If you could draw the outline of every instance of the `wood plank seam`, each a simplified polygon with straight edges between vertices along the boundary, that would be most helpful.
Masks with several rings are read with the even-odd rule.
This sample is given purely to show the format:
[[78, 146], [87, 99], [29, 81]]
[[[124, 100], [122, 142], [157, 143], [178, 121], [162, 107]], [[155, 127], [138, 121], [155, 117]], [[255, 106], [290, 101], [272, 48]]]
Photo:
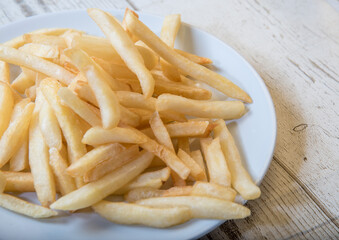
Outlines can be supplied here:
[[293, 173], [286, 165], [275, 156], [273, 156], [273, 160], [277, 162], [288, 174], [292, 177], [305, 192], [319, 208], [338, 229], [339, 227], [339, 225], [337, 221], [334, 221], [335, 219], [339, 217], [339, 216], [332, 216], [332, 215], [321, 202], [322, 201], [318, 200], [314, 193], [296, 176]]

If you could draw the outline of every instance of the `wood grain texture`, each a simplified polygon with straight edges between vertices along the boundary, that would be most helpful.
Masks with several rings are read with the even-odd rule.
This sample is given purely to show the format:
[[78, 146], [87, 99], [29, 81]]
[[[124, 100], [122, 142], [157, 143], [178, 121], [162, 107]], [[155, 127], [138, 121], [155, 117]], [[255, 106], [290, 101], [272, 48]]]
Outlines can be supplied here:
[[201, 239], [336, 239], [339, 235], [339, 176], [338, 172], [339, 166], [338, 156], [339, 138], [338, 120], [339, 80], [339, 15], [336, 9], [323, 0], [288, 1], [254, 0], [239, 1], [235, 0], [224, 1], [220, 0], [188, 0], [184, 1], [176, 0], [86, 0], [82, 1], [54, 0], [0, 0], [0, 24], [4, 24], [38, 14], [73, 9], [95, 7], [106, 9], [129, 7], [133, 9], [163, 16], [174, 13], [181, 13], [183, 21], [198, 27], [214, 35], [235, 49], [254, 67], [264, 80], [271, 94], [275, 105], [278, 123], [278, 137], [273, 162], [261, 186], [262, 198], [248, 203], [248, 207], [252, 210], [252, 216], [244, 220], [229, 221]]

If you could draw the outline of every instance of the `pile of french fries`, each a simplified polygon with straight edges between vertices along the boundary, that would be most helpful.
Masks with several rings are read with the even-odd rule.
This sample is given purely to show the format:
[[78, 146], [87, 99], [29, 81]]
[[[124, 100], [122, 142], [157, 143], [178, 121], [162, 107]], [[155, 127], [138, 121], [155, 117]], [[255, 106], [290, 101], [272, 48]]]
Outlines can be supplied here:
[[[259, 198], [260, 191], [242, 164], [239, 153], [224, 121], [242, 117], [246, 111], [244, 103], [251, 103], [251, 98], [241, 89], [229, 80], [204, 66], [213, 62], [209, 59], [174, 48], [174, 42], [180, 26], [180, 15], [165, 16], [160, 38], [140, 21], [136, 13], [127, 9], [122, 23], [108, 13], [98, 9], [89, 9], [88, 14], [105, 34], [106, 38], [88, 35], [83, 32], [72, 29], [43, 29], [23, 35], [0, 45], [0, 206], [18, 213], [35, 218], [45, 218], [59, 215], [55, 210], [74, 211], [89, 207], [106, 219], [121, 224], [137, 224], [162, 228], [180, 224], [194, 218], [220, 219], [224, 220], [244, 218], [250, 215], [250, 209], [234, 202], [237, 193], [245, 200]], [[202, 81], [237, 101], [211, 101], [211, 91], [197, 87], [196, 80]], [[7, 192], [35, 192], [41, 205], [29, 203]], [[22, 71], [14, 80], [10, 81], [9, 64], [18, 65]], [[117, 202], [105, 199], [113, 194], [123, 196], [125, 201]], [[202, 149], [192, 150], [191, 143], [198, 140]]]

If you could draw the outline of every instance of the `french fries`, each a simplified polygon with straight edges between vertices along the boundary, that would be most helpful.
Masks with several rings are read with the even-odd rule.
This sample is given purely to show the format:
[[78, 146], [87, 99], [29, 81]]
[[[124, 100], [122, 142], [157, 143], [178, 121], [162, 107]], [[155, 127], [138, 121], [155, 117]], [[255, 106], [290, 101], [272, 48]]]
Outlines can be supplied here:
[[28, 168], [28, 129], [26, 129], [22, 136], [23, 140], [19, 148], [12, 158], [10, 160], [10, 168], [9, 166], [10, 171], [22, 171]]
[[18, 172], [6, 171], [2, 171], [3, 175], [5, 176], [6, 180], [5, 192], [35, 192], [32, 173], [28, 172]]
[[9, 64], [5, 62], [1, 61], [0, 62], [0, 82], [1, 82], [9, 84], [10, 82], [10, 75]]
[[233, 138], [231, 134], [227, 128], [225, 122], [219, 119], [216, 123], [217, 125], [214, 130], [215, 136], [220, 138], [220, 142], [223, 153], [227, 160], [228, 166], [231, 173], [231, 177], [232, 185], [240, 194], [245, 200], [255, 199], [259, 197], [261, 193], [260, 189], [255, 184], [246, 170], [243, 166], [241, 160], [239, 152], [236, 146]]
[[189, 208], [187, 207], [178, 206], [169, 208], [170, 207], [151, 207], [128, 203], [118, 202], [119, 203], [114, 202], [102, 201], [93, 206], [94, 211], [110, 221], [121, 224], [139, 224], [151, 227], [164, 228], [180, 224], [187, 221], [191, 218], [191, 213]]
[[234, 201], [236, 196], [236, 191], [229, 187], [224, 187], [220, 185], [212, 183], [202, 182], [196, 182], [193, 186], [192, 190], [190, 194], [196, 196], [201, 196], [212, 197], [228, 201]]
[[59, 36], [53, 36], [41, 34], [24, 34], [23, 37], [24, 41], [28, 43], [34, 43], [46, 45], [51, 46], [56, 46], [60, 48], [67, 48], [66, 42], [65, 42], [64, 38], [63, 38]]
[[43, 44], [32, 43], [28, 43], [18, 49], [20, 50], [39, 57], [44, 58], [51, 61], [58, 58], [60, 53], [59, 50], [60, 49], [56, 46], [52, 46]]
[[190, 168], [192, 177], [197, 181], [206, 179], [206, 176], [204, 171], [199, 165], [199, 164], [194, 161], [189, 154], [181, 149], [179, 149], [178, 152], [178, 156], [184, 163], [184, 164]]
[[5, 176], [0, 170], [0, 194], [2, 194], [4, 192], [6, 184], [6, 180], [7, 181]]
[[183, 114], [203, 118], [220, 118], [226, 120], [237, 119], [244, 115], [245, 111], [244, 104], [240, 101], [210, 101], [194, 100], [170, 94], [161, 94], [157, 100], [156, 107], [158, 111], [165, 111], [169, 110], [176, 111]]
[[0, 122], [0, 138], [8, 127], [13, 109], [14, 104], [14, 100], [11, 88], [8, 84], [1, 82], [0, 83], [0, 117], [1, 115]]
[[210, 122], [208, 121], [186, 121], [188, 122], [184, 122], [180, 123], [181, 122], [171, 123], [166, 125], [166, 128], [169, 134], [172, 138], [177, 137], [183, 138], [186, 137], [195, 137], [207, 135], [209, 134], [209, 128]]
[[11, 84], [11, 87], [15, 90], [22, 94], [25, 93], [26, 90], [32, 86], [35, 85], [36, 77], [37, 77], [37, 73], [33, 71], [26, 68], [22, 68], [22, 72], [18, 75], [16, 79], [15, 78]]

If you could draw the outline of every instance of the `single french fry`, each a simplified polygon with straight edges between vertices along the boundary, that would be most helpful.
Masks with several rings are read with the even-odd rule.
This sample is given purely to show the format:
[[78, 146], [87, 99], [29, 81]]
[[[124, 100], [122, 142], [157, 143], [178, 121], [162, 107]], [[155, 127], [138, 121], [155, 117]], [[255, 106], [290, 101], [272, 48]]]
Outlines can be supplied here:
[[200, 143], [205, 159], [206, 162], [209, 175], [210, 182], [218, 184], [226, 187], [230, 187], [231, 185], [231, 174], [228, 167], [223, 153], [221, 149], [220, 140], [218, 137], [212, 140], [212, 138], [202, 138], [200, 139]]
[[[61, 86], [56, 80], [52, 79], [45, 79], [40, 83], [40, 87], [43, 94], [45, 98], [49, 104], [52, 108], [57, 118], [64, 137], [65, 137], [67, 144], [68, 154], [68, 158], [71, 163], [76, 162], [80, 158], [87, 153], [86, 146], [81, 141], [83, 134], [81, 127], [82, 125], [81, 123], [73, 111], [67, 107], [62, 105], [59, 97], [57, 93]], [[77, 177], [76, 181], [77, 187], [82, 186], [82, 179]]]
[[127, 66], [122, 63], [115, 63], [107, 61], [97, 57], [92, 56], [91, 58], [104, 70], [108, 73], [111, 77], [119, 79], [122, 78], [122, 79], [126, 78], [129, 79], [129, 78], [137, 80], [137, 77]]
[[178, 187], [173, 187], [163, 191], [162, 197], [180, 196], [189, 196], [191, 194], [192, 190], [192, 186], [182, 186]]
[[144, 64], [144, 60], [132, 41], [117, 20], [111, 15], [105, 12], [98, 9], [88, 9], [87, 11], [90, 16], [98, 25], [110, 41], [112, 45], [119, 54], [126, 64], [130, 70], [136, 74], [140, 82], [143, 92], [146, 97], [151, 97], [153, 93], [154, 89], [154, 80], [151, 74]]
[[20, 50], [39, 57], [44, 58], [48, 60], [51, 60], [59, 58], [59, 53], [60, 55], [59, 48], [56, 46], [48, 45], [37, 43], [28, 43], [18, 49]]
[[11, 84], [11, 87], [15, 90], [22, 94], [24, 93], [26, 89], [34, 85], [35, 84], [36, 74], [34, 71], [28, 70], [30, 71], [23, 71], [15, 78]]
[[70, 49], [65, 53], [86, 77], [91, 88], [99, 105], [101, 112], [102, 124], [104, 128], [112, 128], [117, 126], [120, 120], [120, 108], [118, 100], [114, 92], [109, 85], [109, 80], [105, 77], [103, 72], [99, 68], [89, 57], [86, 53], [78, 49]]
[[5, 62], [1, 61], [0, 62], [0, 82], [4, 82], [5, 83], [10, 84], [10, 73], [9, 64]]
[[62, 135], [60, 127], [57, 119], [52, 109], [47, 101], [45, 101], [44, 103], [43, 101], [39, 114], [39, 124], [40, 130], [44, 138], [45, 142], [49, 148], [55, 148], [58, 150], [60, 150], [62, 146]]
[[50, 148], [49, 151], [49, 162], [57, 181], [61, 195], [65, 195], [75, 190], [76, 186], [73, 178], [66, 173], [66, 170], [68, 166], [68, 164], [64, 158], [60, 155], [59, 151], [55, 148]]
[[203, 168], [204, 174], [204, 179], [200, 180], [203, 181], [207, 181], [207, 174], [205, 165], [201, 151], [198, 149], [199, 150], [192, 151], [190, 154], [191, 156], [201, 168], [202, 170]]
[[48, 45], [55, 46], [61, 48], [67, 48], [67, 46], [64, 38], [59, 36], [52, 36], [41, 34], [24, 34], [23, 37], [26, 43], [34, 43]]
[[178, 122], [166, 124], [166, 128], [172, 138], [175, 137], [183, 138], [188, 137], [193, 137], [202, 136], [208, 131], [209, 121], [186, 121], [188, 122], [184, 122], [178, 123]]
[[77, 96], [69, 89], [65, 87], [59, 89], [58, 94], [62, 101], [62, 103], [66, 104], [69, 107], [82, 118], [90, 124], [90, 125], [95, 126], [100, 126], [101, 124], [101, 119], [90, 109], [86, 103]]
[[135, 202], [142, 199], [150, 198], [155, 197], [162, 197], [165, 190], [162, 190], [150, 187], [139, 187], [141, 188], [136, 188], [132, 189], [127, 193], [124, 196], [125, 200], [128, 202]]
[[161, 207], [157, 208], [128, 203], [120, 202], [115, 202], [101, 201], [93, 206], [94, 211], [98, 213], [101, 216], [112, 222], [120, 224], [139, 224], [151, 227], [164, 228], [169, 227], [183, 223], [187, 221], [191, 218], [191, 213], [189, 208], [180, 206], [168, 208], [169, 207]]
[[163, 94], [158, 97], [157, 102], [157, 110], [159, 111], [174, 110], [183, 114], [191, 116], [206, 118], [219, 118], [227, 120], [240, 118], [245, 112], [245, 108], [244, 104], [240, 101], [212, 101], [194, 100], [170, 94]]
[[20, 214], [25, 215], [29, 217], [36, 218], [47, 218], [52, 217], [58, 215], [58, 213], [57, 212], [45, 207], [30, 203], [19, 198], [6, 194], [0, 194], [0, 206], [7, 209]]
[[190, 208], [192, 213], [192, 217], [195, 218], [220, 219], [223, 220], [235, 219], [239, 219], [244, 218], [250, 215], [250, 210], [242, 205], [238, 204], [232, 202], [214, 198], [207, 197], [189, 196], [177, 196], [173, 197], [163, 197], [151, 198], [140, 200], [136, 202], [138, 204], [155, 207], [159, 206], [186, 206]]
[[246, 102], [251, 103], [252, 101], [251, 97], [244, 91], [239, 87], [225, 77], [220, 75], [217, 73], [212, 71], [205, 67], [190, 61], [184, 57], [179, 54], [165, 43], [154, 33], [145, 25], [129, 11], [126, 15], [126, 24], [129, 31], [130, 31], [164, 59], [168, 62], [177, 67], [183, 72], [189, 75], [198, 80], [200, 80], [215, 88], [230, 97], [245, 101]]
[[150, 98], [146, 98], [141, 94], [133, 92], [125, 91], [117, 91], [116, 93], [118, 98], [121, 105], [126, 107], [129, 108], [139, 108], [148, 110], [155, 111], [156, 105], [156, 99], [151, 97]]
[[6, 181], [7, 181], [5, 176], [0, 170], [0, 193], [1, 195], [4, 191], [6, 186]]
[[197, 181], [193, 186], [191, 193], [191, 195], [196, 196], [201, 196], [217, 198], [228, 201], [234, 201], [237, 194], [236, 191], [229, 187], [225, 187], [217, 184], [205, 182], [201, 182]]
[[126, 143], [132, 143], [139, 144], [143, 143], [147, 141], [147, 139], [143, 134], [136, 130], [132, 128], [124, 128], [118, 127], [111, 129], [104, 129], [100, 127], [93, 127], [87, 131], [82, 140], [83, 143], [91, 145], [98, 145], [115, 142]]
[[8, 171], [4, 171], [2, 172], [5, 177], [6, 177], [6, 181], [5, 192], [35, 192], [32, 173], [28, 172], [16, 172]]
[[179, 147], [178, 153], [178, 157], [183, 161], [186, 166], [190, 168], [191, 172], [191, 176], [196, 180], [198, 181], [206, 179], [206, 176], [202, 168], [192, 159], [190, 155], [181, 149]]
[[204, 57], [198, 56], [191, 53], [186, 52], [182, 50], [176, 49], [175, 50], [175, 51], [184, 57], [195, 63], [203, 65], [208, 65], [213, 63], [211, 59]]
[[244, 167], [242, 163], [240, 155], [233, 138], [231, 134], [227, 128], [225, 123], [222, 119], [215, 122], [217, 125], [214, 130], [214, 135], [220, 138], [220, 142], [221, 148], [227, 161], [231, 174], [231, 179], [232, 185], [236, 191], [238, 191], [244, 199], [249, 200], [258, 198], [261, 194], [260, 188], [254, 183], [246, 169]]
[[35, 101], [36, 97], [36, 85], [34, 85], [30, 87], [25, 90], [25, 94], [27, 98], [29, 98], [33, 101]]
[[[121, 26], [122, 24], [122, 26], [129, 36], [133, 42], [137, 42], [138, 40], [138, 38], [134, 35], [127, 29], [126, 20], [125, 21], [126, 15], [129, 10], [130, 9], [126, 8], [125, 11], [123, 20]], [[138, 18], [139, 18], [138, 14], [136, 12], [132, 11], [133, 14]]]
[[23, 131], [23, 141], [20, 146], [18, 150], [10, 160], [10, 171], [22, 171], [28, 168], [29, 164], [28, 163], [28, 127], [24, 133]]
[[79, 97], [97, 107], [99, 106], [99, 105], [94, 94], [92, 90], [89, 86], [87, 82], [79, 81], [78, 81], [75, 86], [73, 90]]
[[144, 61], [145, 66], [148, 70], [152, 70], [158, 63], [159, 61], [159, 56], [147, 47], [141, 46], [139, 45], [135, 45], [138, 51], [142, 57]]
[[[34, 103], [30, 103], [21, 107], [20, 101], [14, 109], [13, 112], [10, 124], [6, 130], [3, 134], [0, 140], [0, 168], [5, 165], [16, 152], [19, 148], [24, 139], [21, 133], [27, 131], [30, 121], [31, 117], [34, 107]], [[14, 141], [17, 144], [13, 144]]]
[[44, 59], [38, 57], [13, 48], [2, 45], [0, 47], [0, 60], [13, 64], [26, 67], [32, 70], [42, 73], [46, 75], [57, 79], [64, 84], [68, 85], [75, 76], [75, 75], [66, 70], [60, 66]]
[[14, 104], [14, 100], [12, 91], [9, 85], [0, 81], [0, 129], [0, 138], [8, 127], [11, 117], [13, 109]]
[[114, 144], [102, 145], [100, 146], [95, 148], [83, 156], [77, 161], [71, 164], [67, 169], [67, 173], [72, 176], [74, 177], [78, 176], [82, 176], [88, 171], [93, 168], [98, 164], [108, 159], [121, 152], [125, 149], [121, 144], [117, 143], [112, 143]]
[[152, 129], [155, 136], [159, 143], [165, 146], [174, 152], [174, 148], [169, 134], [167, 131], [167, 130], [160, 117], [158, 112], [154, 112], [150, 120], [150, 125]]
[[144, 151], [139, 154], [136, 159], [101, 178], [99, 180], [89, 183], [74, 191], [62, 197], [55, 202], [51, 206], [52, 209], [67, 210], [75, 210], [85, 208], [90, 206], [98, 202], [114, 192], [121, 187], [133, 179], [137, 176], [148, 167], [152, 160], [154, 155], [148, 152]]
[[84, 181], [87, 182], [92, 182], [97, 180], [103, 176], [124, 165], [131, 161], [137, 156], [139, 152], [139, 148], [137, 145], [133, 145], [114, 156], [98, 164], [93, 168], [84, 174]]

